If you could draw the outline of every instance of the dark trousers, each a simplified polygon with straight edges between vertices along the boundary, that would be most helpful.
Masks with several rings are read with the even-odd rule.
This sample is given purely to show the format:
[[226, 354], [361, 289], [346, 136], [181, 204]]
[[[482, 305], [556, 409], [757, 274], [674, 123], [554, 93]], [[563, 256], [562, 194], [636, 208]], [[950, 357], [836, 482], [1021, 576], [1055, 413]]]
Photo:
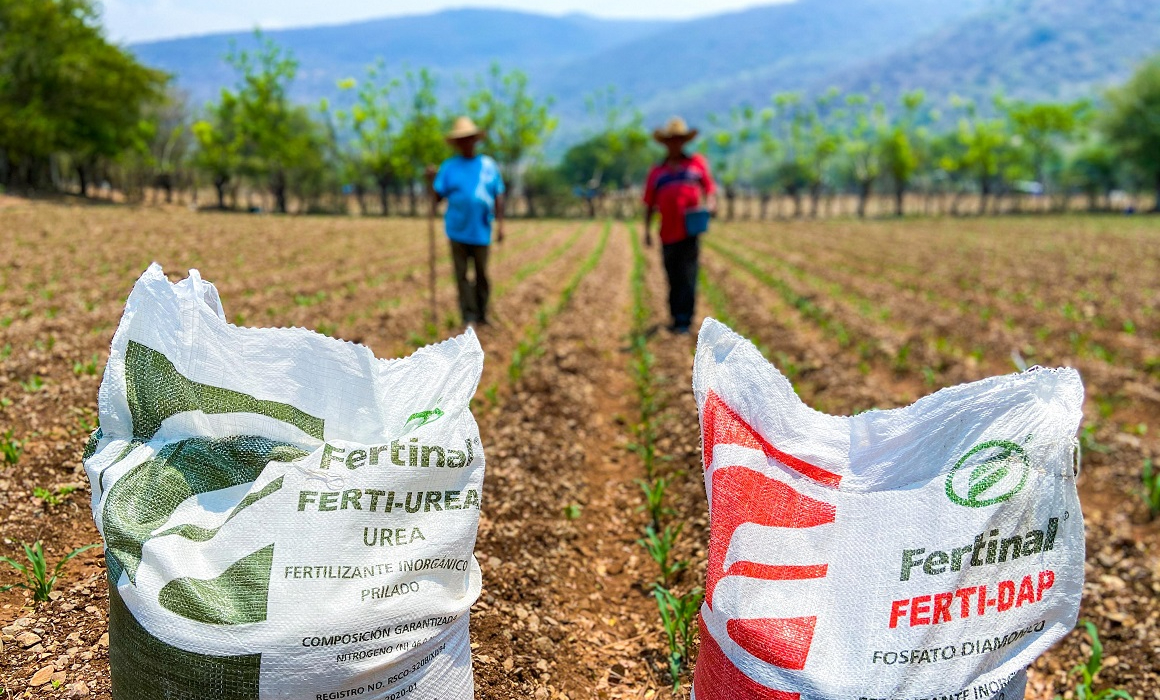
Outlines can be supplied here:
[[699, 237], [689, 237], [679, 242], [662, 246], [663, 261], [669, 284], [669, 304], [674, 326], [687, 328], [693, 321], [696, 286], [699, 268], [698, 258], [699, 254]]
[[[490, 286], [487, 274], [488, 246], [473, 245], [450, 241], [457, 286], [460, 311], [464, 322], [487, 322], [487, 307], [490, 290]], [[474, 279], [468, 280], [468, 261], [473, 261]]]

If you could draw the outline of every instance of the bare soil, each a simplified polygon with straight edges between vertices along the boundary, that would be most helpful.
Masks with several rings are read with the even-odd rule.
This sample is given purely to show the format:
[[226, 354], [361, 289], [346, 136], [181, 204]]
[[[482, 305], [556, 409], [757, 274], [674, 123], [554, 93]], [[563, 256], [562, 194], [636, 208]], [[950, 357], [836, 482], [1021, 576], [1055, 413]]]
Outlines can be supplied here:
[[[707, 241], [699, 311], [730, 323], [757, 343], [812, 406], [835, 414], [898, 406], [944, 386], [1013, 370], [1012, 351], [1029, 363], [1077, 366], [1087, 383], [1087, 451], [1080, 487], [1088, 531], [1088, 575], [1081, 617], [1097, 623], [1108, 655], [1096, 687], [1120, 687], [1138, 698], [1160, 699], [1160, 524], [1139, 497], [1141, 463], [1160, 452], [1160, 293], [1155, 285], [1160, 222], [1070, 217], [856, 223], [844, 221], [719, 225]], [[657, 568], [637, 543], [646, 522], [636, 479], [645, 476], [639, 456], [630, 449], [639, 409], [630, 372], [632, 227], [612, 223], [606, 248], [564, 307], [559, 296], [599, 245], [604, 223], [575, 221], [510, 222], [507, 242], [493, 248], [495, 324], [478, 330], [488, 358], [475, 407], [488, 455], [487, 491], [477, 551], [484, 573], [484, 592], [472, 615], [472, 644], [479, 698], [674, 698], [664, 657], [666, 643], [650, 590]], [[21, 542], [43, 541], [51, 563], [76, 547], [96, 542], [80, 453], [96, 418], [96, 393], [111, 336], [133, 280], [154, 259], [176, 280], [195, 267], [217, 285], [232, 322], [262, 326], [301, 326], [367, 344], [381, 356], [395, 356], [458, 331], [447, 253], [439, 241], [439, 318], [431, 325], [427, 315], [427, 230], [423, 221], [230, 215], [169, 208], [84, 207], [6, 199], [0, 213], [0, 432], [24, 443], [16, 464], [0, 462], [0, 555], [18, 557]], [[49, 603], [35, 604], [18, 588], [0, 595], [0, 685], [9, 697], [108, 696], [107, 586], [99, 547], [70, 562]], [[659, 469], [672, 478], [669, 500], [684, 528], [677, 553], [693, 563], [674, 583], [682, 591], [703, 583], [707, 524], [695, 406], [689, 389], [694, 338], [668, 334], [664, 274], [656, 250], [647, 250], [648, 349], [655, 357]], [[1084, 635], [1076, 631], [1032, 666], [1029, 698], [1074, 697], [1068, 671], [1088, 653]], [[548, 311], [553, 311], [518, 380], [508, 378], [513, 355]], [[53, 506], [32, 493], [76, 487]], [[37, 671], [54, 680], [32, 687]], [[16, 581], [5, 569], [0, 586]]]

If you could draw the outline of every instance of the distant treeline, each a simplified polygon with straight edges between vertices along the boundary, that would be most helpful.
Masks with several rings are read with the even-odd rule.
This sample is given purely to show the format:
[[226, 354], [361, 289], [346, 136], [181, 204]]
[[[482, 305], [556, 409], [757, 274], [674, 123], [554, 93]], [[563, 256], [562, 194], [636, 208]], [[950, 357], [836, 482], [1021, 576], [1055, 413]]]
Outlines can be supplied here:
[[[130, 201], [213, 187], [218, 208], [245, 206], [256, 196], [278, 212], [347, 212], [352, 201], [362, 214], [419, 213], [424, 168], [450, 154], [442, 135], [455, 114], [470, 114], [488, 133], [484, 150], [496, 158], [527, 215], [627, 213], [649, 166], [662, 156], [640, 114], [611, 89], [587, 100], [596, 129], [552, 163], [543, 156], [543, 145], [556, 126], [551, 100], [533, 96], [524, 73], [494, 67], [460, 90], [455, 102], [440, 104], [434, 75], [422, 68], [391, 77], [380, 63], [337, 85], [334, 100], [315, 106], [294, 105], [288, 94], [299, 67], [293, 56], [264, 38], [253, 51], [234, 51], [227, 57], [239, 80], [210, 105], [193, 110], [165, 74], [141, 65], [132, 55], [104, 39], [93, 0], [0, 0], [0, 184], [14, 192], [51, 191], [89, 196], [94, 186]], [[1129, 198], [1152, 191], [1160, 211], [1160, 56], [1143, 65], [1127, 83], [1090, 102], [1032, 103], [998, 97], [989, 106], [953, 99], [941, 109], [914, 91], [896, 105], [882, 105], [873, 95], [829, 93], [815, 97], [780, 93], [766, 106], [741, 106], [707, 119], [694, 146], [708, 156], [722, 187], [724, 216], [751, 215], [815, 216], [846, 200], [857, 215], [882, 212], [885, 199], [896, 214], [907, 212], [907, 198], [923, 201], [922, 211], [956, 213], [1070, 208], [1079, 197], [1092, 209], [1111, 208], [1117, 191]]]

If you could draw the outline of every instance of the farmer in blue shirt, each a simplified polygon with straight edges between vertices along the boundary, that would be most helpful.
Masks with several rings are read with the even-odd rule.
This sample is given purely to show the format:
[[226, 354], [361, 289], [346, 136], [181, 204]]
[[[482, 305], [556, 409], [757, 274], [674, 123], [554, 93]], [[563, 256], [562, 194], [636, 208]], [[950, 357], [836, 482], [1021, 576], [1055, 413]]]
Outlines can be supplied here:
[[[503, 205], [504, 183], [497, 163], [489, 156], [476, 154], [476, 145], [485, 136], [470, 118], [458, 117], [445, 137], [457, 153], [442, 163], [438, 170], [431, 166], [427, 170], [436, 203], [446, 200], [445, 229], [449, 239], [457, 283], [460, 309], [465, 325], [487, 325], [487, 308], [490, 286], [487, 275], [487, 265], [492, 219], [496, 219], [496, 241], [502, 243], [504, 238]], [[468, 260], [474, 264], [474, 279], [468, 280]]]

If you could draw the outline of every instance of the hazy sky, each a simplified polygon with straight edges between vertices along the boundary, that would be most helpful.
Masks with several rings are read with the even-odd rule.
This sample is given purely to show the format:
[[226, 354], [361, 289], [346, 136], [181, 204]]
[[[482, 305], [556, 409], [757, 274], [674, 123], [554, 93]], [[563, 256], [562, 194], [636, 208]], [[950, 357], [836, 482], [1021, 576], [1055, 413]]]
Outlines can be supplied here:
[[329, 23], [338, 23], [394, 15], [427, 13], [451, 7], [500, 7], [552, 14], [580, 11], [603, 17], [643, 17], [686, 18], [771, 3], [776, 0], [338, 0], [158, 0], [103, 0], [104, 20], [110, 38], [123, 43], [232, 30], [249, 30], [259, 25], [269, 29]]

